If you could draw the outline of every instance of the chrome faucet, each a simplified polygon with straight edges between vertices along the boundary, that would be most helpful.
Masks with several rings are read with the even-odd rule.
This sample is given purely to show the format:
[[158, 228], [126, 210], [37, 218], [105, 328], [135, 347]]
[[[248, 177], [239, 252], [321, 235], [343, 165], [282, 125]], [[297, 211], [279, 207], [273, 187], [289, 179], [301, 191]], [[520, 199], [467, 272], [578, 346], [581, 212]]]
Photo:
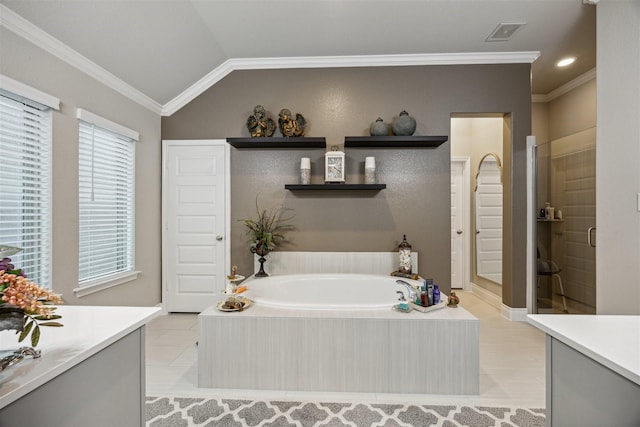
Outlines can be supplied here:
[[402, 280], [396, 280], [397, 285], [398, 284], [406, 287], [408, 292], [408, 300], [411, 302], [415, 302], [417, 298], [417, 292], [415, 288], [413, 286], [406, 282]]

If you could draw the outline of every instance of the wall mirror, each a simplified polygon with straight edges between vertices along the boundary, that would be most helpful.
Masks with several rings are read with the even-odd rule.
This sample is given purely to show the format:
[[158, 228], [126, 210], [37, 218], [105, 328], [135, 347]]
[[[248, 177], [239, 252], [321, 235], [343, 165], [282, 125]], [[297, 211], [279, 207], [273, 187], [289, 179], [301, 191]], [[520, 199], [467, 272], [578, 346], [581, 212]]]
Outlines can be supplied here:
[[502, 167], [498, 154], [489, 153], [484, 155], [480, 161], [476, 175], [475, 202], [476, 244], [475, 246], [476, 270], [477, 276], [499, 284], [502, 284], [502, 248], [503, 206]]

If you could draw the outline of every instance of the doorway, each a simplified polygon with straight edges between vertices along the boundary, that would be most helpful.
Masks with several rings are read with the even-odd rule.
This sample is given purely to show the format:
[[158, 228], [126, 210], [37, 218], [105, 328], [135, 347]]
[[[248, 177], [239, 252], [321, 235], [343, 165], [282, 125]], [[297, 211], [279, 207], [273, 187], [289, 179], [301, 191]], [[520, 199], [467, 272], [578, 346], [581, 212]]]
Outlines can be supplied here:
[[[500, 307], [502, 300], [502, 284], [492, 279], [501, 275], [503, 262], [499, 262], [499, 273], [488, 277], [478, 274], [476, 256], [477, 249], [476, 236], [478, 231], [476, 224], [476, 177], [482, 160], [489, 153], [494, 153], [497, 159], [502, 159], [505, 134], [505, 115], [501, 113], [480, 113], [476, 114], [453, 114], [451, 118], [451, 130], [450, 134], [451, 150], [451, 254], [452, 288], [460, 288], [475, 292], [485, 300], [495, 306]], [[496, 250], [502, 251], [502, 237], [499, 238]], [[457, 207], [462, 202], [466, 213]]]

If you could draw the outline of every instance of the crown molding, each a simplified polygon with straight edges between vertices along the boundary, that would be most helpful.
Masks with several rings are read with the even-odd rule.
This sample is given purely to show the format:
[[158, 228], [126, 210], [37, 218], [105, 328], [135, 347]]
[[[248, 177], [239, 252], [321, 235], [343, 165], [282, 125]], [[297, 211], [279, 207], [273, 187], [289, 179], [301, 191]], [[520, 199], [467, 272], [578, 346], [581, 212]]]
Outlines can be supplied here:
[[160, 114], [163, 106], [93, 62], [20, 16], [4, 5], [0, 4], [0, 25], [4, 27], [38, 47], [57, 57], [72, 66], [133, 101], [155, 113]]
[[232, 72], [238, 70], [275, 69], [361, 67], [408, 66], [431, 65], [491, 64], [524, 63], [532, 63], [540, 56], [540, 52], [534, 51], [530, 52], [489, 52], [467, 53], [416, 54], [406, 55], [368, 55], [344, 56], [292, 57], [262, 58], [233, 58], [226, 61], [175, 98], [162, 107], [162, 116], [170, 116]]
[[543, 103], [549, 102], [559, 97], [584, 84], [596, 78], [596, 68], [593, 68], [554, 90], [544, 95], [540, 94], [536, 94], [532, 95], [532, 102]]

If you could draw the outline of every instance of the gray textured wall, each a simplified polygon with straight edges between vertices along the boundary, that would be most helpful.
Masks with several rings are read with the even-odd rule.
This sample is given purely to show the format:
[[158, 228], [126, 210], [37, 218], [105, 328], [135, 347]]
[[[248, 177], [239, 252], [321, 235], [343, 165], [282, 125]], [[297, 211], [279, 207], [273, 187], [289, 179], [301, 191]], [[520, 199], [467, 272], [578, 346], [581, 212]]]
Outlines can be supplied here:
[[[509, 64], [505, 65], [441, 66], [235, 71], [171, 116], [162, 118], [162, 139], [200, 139], [248, 136], [244, 123], [256, 103], [264, 105], [274, 119], [281, 107], [304, 114], [310, 123], [306, 136], [326, 136], [328, 146], [343, 145], [344, 136], [366, 135], [368, 126], [379, 116], [389, 122], [404, 108], [418, 120], [416, 135], [449, 135], [451, 115], [455, 113], [508, 113], [513, 121], [509, 131], [513, 139], [513, 147], [505, 147], [505, 243], [503, 301], [511, 307], [525, 307], [525, 244], [526, 240], [525, 173], [525, 144], [531, 125], [530, 64]], [[346, 192], [307, 193], [285, 191], [284, 183], [298, 183], [299, 157], [312, 157], [313, 182], [322, 182], [324, 150], [307, 151], [291, 150], [231, 150], [232, 191], [231, 202], [232, 243], [231, 262], [238, 265], [241, 273], [252, 272], [252, 261], [242, 226], [235, 220], [253, 214], [256, 194], [260, 194], [261, 205], [270, 206], [282, 203], [295, 210], [296, 231], [289, 233], [290, 241], [279, 250], [324, 251], [395, 251], [403, 233], [420, 255], [420, 274], [434, 278], [448, 293], [450, 284], [450, 146], [448, 142], [435, 149], [387, 149], [383, 150], [347, 149], [347, 182], [361, 182], [364, 156], [375, 155], [379, 182], [387, 183], [387, 188], [378, 193]]]
[[[150, 111], [102, 84], [87, 75], [4, 28], [0, 28], [0, 73], [61, 99], [60, 110], [53, 112], [52, 139], [52, 264], [51, 278], [54, 291], [62, 294], [66, 304], [99, 305], [129, 305], [152, 306], [161, 301], [161, 164], [160, 115]], [[73, 290], [78, 284], [78, 122], [75, 111], [80, 107], [139, 132], [140, 140], [136, 144], [136, 203], [135, 207], [136, 259], [136, 269], [142, 271], [137, 280], [80, 298], [75, 297]]]

